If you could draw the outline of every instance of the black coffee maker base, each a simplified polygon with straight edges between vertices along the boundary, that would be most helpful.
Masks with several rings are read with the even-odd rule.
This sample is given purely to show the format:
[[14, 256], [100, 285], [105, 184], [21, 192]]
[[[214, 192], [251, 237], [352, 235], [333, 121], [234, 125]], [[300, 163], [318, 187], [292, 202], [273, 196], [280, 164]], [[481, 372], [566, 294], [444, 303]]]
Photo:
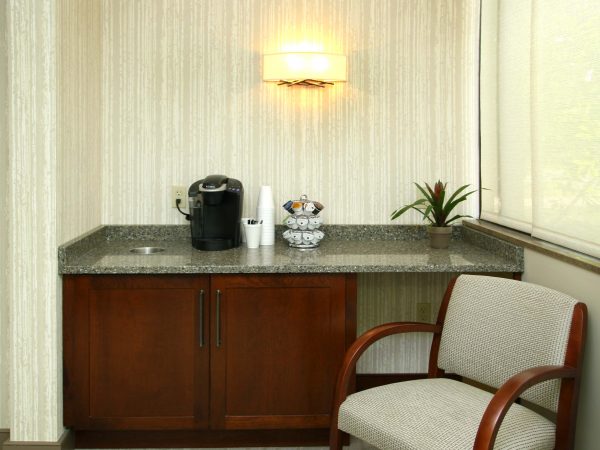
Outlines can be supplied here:
[[235, 247], [233, 239], [192, 239], [192, 246], [197, 249], [207, 251], [217, 251], [230, 249]]

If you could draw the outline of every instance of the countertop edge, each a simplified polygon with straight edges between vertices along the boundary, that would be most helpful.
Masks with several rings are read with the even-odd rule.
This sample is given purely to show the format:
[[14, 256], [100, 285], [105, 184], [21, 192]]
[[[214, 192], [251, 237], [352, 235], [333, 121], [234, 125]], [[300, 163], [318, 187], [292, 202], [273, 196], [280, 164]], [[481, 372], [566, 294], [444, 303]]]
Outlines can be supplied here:
[[137, 267], [134, 272], [124, 272], [122, 267], [108, 267], [94, 268], [73, 266], [66, 269], [60, 275], [84, 275], [121, 274], [125, 275], [136, 274], [253, 274], [284, 273], [288, 274], [301, 273], [438, 273], [442, 272], [451, 273], [458, 273], [505, 272], [518, 273], [523, 270], [518, 264], [499, 265], [491, 264], [486, 266], [480, 265], [462, 265], [440, 266], [431, 265], [426, 267], [421, 265], [372, 266], [364, 265], [326, 266], [254, 266], [242, 269], [238, 267], [218, 267], [210, 268], [193, 266], [189, 267]]

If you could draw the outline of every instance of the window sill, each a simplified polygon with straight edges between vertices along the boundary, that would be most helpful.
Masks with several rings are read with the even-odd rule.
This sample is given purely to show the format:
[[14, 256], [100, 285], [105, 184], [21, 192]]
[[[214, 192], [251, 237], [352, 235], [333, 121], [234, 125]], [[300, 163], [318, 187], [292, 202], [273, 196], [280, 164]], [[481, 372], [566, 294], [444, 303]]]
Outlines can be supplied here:
[[541, 253], [592, 272], [600, 274], [600, 259], [587, 255], [532, 237], [529, 235], [503, 226], [480, 220], [465, 220], [462, 224], [467, 227], [512, 243]]

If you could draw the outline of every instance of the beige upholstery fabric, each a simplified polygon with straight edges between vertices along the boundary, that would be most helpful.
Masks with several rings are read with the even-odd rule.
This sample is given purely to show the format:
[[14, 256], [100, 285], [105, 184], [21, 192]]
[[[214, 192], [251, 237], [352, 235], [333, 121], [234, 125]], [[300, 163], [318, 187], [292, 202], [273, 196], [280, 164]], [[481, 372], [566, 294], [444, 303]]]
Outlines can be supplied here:
[[[356, 393], [348, 397], [340, 409], [338, 427], [343, 430], [383, 450], [413, 450], [417, 449], [438, 450], [467, 450], [472, 448], [481, 417], [492, 395], [475, 387], [449, 379], [427, 379], [391, 384]], [[553, 423], [520, 405], [513, 404], [500, 428], [494, 450], [536, 450], [553, 449], [555, 427]]]
[[[577, 301], [566, 295], [553, 290], [525, 282], [485, 276], [461, 275], [456, 282], [450, 302], [443, 329], [438, 362], [439, 367], [446, 370], [497, 388], [513, 375], [525, 369], [543, 365], [563, 365], [573, 307]], [[556, 411], [560, 381], [547, 381], [531, 388], [522, 396], [532, 402], [548, 409]]]

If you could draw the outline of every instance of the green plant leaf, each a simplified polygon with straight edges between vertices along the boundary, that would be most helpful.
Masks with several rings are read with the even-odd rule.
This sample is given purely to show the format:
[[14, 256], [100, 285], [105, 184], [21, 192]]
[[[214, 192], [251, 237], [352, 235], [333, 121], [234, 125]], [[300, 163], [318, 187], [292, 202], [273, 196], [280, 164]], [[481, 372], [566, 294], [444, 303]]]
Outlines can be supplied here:
[[449, 201], [444, 209], [445, 209], [447, 215], [460, 203], [466, 200], [467, 197], [472, 194], [478, 191], [474, 190], [467, 193], [451, 202]]
[[417, 206], [427, 202], [427, 200], [425, 199], [419, 199], [417, 200], [411, 204], [405, 206], [393, 212], [391, 216], [391, 220], [394, 220], [403, 214], [410, 209], [413, 208], [419, 210], [415, 207]]
[[434, 203], [433, 198], [427, 193], [425, 189], [418, 184], [416, 183], [414, 183], [424, 196], [427, 201], [432, 204]]
[[444, 208], [444, 209], [446, 213], [448, 215], [452, 208], [451, 209], [447, 209], [448, 207], [459, 194], [469, 186], [469, 184], [460, 187], [453, 193], [446, 204]]
[[429, 216], [425, 214], [425, 212], [420, 209], [413, 207], [413, 209], [414, 209], [424, 216], [423, 220], [428, 219], [432, 224], [435, 223]]
[[472, 218], [472, 216], [468, 215], [456, 215], [450, 219], [446, 221], [446, 225], [448, 225], [455, 220], [466, 217], [468, 218]]
[[425, 182], [425, 185], [427, 189], [429, 192], [431, 200], [430, 201], [432, 205], [434, 205], [436, 204], [435, 197], [435, 191], [431, 188], [429, 184]]
[[432, 209], [433, 208], [431, 204], [429, 204], [426, 209], [424, 213], [424, 216], [430, 220], [429, 215], [431, 213]]

